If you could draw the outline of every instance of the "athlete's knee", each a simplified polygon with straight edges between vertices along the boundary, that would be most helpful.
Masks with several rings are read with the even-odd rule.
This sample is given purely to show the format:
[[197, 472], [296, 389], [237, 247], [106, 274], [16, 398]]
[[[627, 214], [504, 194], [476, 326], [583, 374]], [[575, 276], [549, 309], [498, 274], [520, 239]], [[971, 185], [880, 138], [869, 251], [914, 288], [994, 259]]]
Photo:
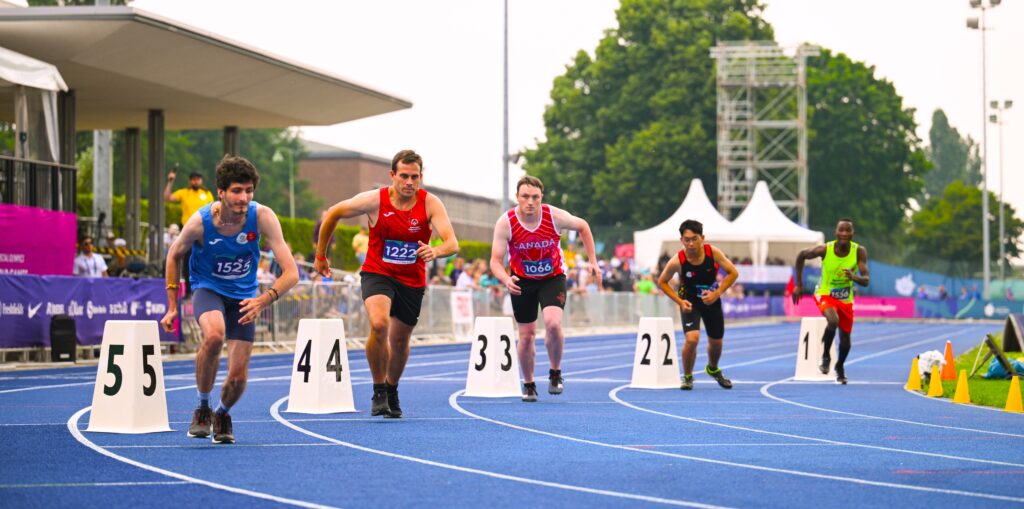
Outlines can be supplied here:
[[550, 338], [553, 339], [561, 335], [562, 328], [561, 327], [561, 320], [557, 320], [552, 322], [545, 324], [546, 339]]
[[833, 314], [826, 314], [825, 317], [827, 321], [827, 325], [826, 326], [827, 332], [831, 333], [835, 333], [839, 323], [839, 319], [837, 315]]
[[389, 317], [386, 316], [382, 318], [375, 317], [370, 319], [370, 328], [375, 337], [380, 338], [387, 338], [389, 330]]
[[218, 353], [223, 349], [225, 337], [224, 331], [214, 331], [204, 334], [204, 340], [201, 348], [208, 353]]
[[700, 336], [698, 335], [687, 335], [684, 340], [684, 344], [689, 347], [695, 347], [698, 345]]

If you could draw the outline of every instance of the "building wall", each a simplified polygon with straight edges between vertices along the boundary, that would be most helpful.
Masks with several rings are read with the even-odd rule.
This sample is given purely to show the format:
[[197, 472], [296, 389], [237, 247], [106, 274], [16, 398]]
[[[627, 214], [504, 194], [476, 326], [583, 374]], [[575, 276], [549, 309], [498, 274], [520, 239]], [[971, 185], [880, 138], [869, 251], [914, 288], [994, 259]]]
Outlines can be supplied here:
[[[326, 207], [351, 197], [360, 192], [378, 188], [390, 184], [390, 163], [358, 158], [315, 158], [300, 160], [296, 177], [310, 182], [310, 190], [322, 199]], [[425, 185], [426, 189], [440, 198], [445, 205], [457, 236], [462, 240], [490, 242], [493, 236], [493, 226], [500, 213], [500, 201], [493, 199]], [[339, 221], [343, 224], [354, 225], [365, 224], [365, 219], [354, 218]]]

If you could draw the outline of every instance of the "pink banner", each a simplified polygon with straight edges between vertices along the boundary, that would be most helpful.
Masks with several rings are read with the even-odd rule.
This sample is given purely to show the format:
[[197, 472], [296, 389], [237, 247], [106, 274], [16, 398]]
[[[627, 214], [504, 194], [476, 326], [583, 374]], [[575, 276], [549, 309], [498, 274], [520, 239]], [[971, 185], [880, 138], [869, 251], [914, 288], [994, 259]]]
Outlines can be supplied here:
[[76, 213], [60, 212], [25, 206], [0, 204], [0, 246], [0, 274], [27, 275], [72, 275], [75, 252], [77, 226]]
[[[913, 318], [915, 314], [915, 299], [908, 297], [855, 297], [854, 312], [855, 317]], [[784, 302], [786, 316], [796, 316], [807, 317], [822, 316], [812, 296], [803, 296], [795, 307], [787, 296]]]

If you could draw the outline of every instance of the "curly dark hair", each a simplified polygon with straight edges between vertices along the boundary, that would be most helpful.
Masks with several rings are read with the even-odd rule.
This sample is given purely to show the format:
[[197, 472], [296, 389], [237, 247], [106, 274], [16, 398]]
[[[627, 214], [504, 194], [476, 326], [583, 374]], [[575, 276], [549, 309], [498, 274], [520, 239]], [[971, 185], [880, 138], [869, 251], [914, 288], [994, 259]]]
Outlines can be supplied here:
[[216, 168], [216, 184], [218, 189], [223, 190], [227, 190], [233, 183], [252, 183], [254, 187], [258, 186], [260, 178], [255, 166], [247, 159], [239, 156], [225, 155]]

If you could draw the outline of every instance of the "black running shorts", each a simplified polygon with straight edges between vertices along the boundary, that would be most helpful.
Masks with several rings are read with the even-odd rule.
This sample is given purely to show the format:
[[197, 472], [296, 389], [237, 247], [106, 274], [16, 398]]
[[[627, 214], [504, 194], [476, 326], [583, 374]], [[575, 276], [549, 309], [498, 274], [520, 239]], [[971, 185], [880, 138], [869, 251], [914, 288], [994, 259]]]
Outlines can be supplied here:
[[701, 302], [692, 302], [692, 311], [688, 312], [681, 311], [684, 333], [700, 330], [702, 319], [706, 329], [707, 337], [713, 339], [722, 339], [724, 335], [724, 318], [722, 305], [720, 299], [713, 304], [709, 306]]
[[555, 306], [564, 309], [566, 297], [566, 277], [564, 274], [542, 279], [529, 279], [517, 276], [519, 280], [517, 284], [522, 290], [520, 295], [510, 295], [516, 322], [524, 324], [536, 322], [538, 314], [538, 305], [542, 308], [550, 306]]
[[386, 295], [391, 301], [390, 316], [395, 317], [412, 328], [417, 324], [421, 309], [425, 288], [412, 288], [400, 283], [392, 278], [381, 274], [366, 272], [360, 272], [361, 279], [362, 297], [364, 301], [368, 298], [377, 295]]

